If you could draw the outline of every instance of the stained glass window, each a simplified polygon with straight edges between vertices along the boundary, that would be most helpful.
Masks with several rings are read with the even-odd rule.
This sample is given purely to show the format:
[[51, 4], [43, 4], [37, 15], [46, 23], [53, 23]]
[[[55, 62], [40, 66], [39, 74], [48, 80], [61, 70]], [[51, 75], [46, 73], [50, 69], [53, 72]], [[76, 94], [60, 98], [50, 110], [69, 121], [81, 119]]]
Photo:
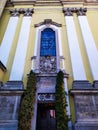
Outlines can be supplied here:
[[51, 28], [48, 28], [44, 29], [41, 33], [41, 45], [40, 52], [40, 56], [56, 56], [56, 45], [55, 34], [55, 30], [54, 32]]

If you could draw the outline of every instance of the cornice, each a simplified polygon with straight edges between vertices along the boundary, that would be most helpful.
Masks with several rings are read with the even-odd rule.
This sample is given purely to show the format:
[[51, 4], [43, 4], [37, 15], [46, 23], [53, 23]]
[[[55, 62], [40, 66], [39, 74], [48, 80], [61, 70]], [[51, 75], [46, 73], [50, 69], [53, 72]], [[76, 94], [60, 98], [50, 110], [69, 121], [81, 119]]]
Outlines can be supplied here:
[[57, 27], [61, 27], [62, 25], [53, 21], [50, 19], [45, 19], [44, 21], [34, 25], [36, 26], [34, 27], [38, 27], [43, 25], [47, 25], [51, 24], [57, 26]]
[[36, 0], [8, 0], [7, 5], [7, 6], [11, 5], [15, 6], [16, 5], [35, 5]]
[[8, 0], [7, 5], [7, 6], [11, 6], [12, 4], [12, 6], [19, 5], [27, 5], [42, 6], [59, 6], [74, 5], [82, 5], [85, 6], [83, 5], [90, 6], [88, 5], [98, 6], [98, 4], [97, 0], [95, 1], [91, 0], [93, 1], [81, 0]]

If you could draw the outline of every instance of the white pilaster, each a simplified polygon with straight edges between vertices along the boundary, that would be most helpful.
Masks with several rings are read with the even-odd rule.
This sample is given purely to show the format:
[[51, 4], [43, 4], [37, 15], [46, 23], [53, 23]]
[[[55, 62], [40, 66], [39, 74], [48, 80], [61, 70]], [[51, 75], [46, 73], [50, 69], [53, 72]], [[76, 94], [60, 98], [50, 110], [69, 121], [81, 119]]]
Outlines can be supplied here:
[[60, 60], [61, 62], [60, 69], [63, 70], [64, 70], [64, 66], [65, 66], [64, 62], [64, 58], [60, 58], [63, 57], [62, 48], [61, 35], [61, 31], [62, 30], [58, 29], [58, 38], [59, 48], [58, 52], [59, 51]]
[[[70, 96], [66, 95], [66, 101], [68, 106], [66, 108], [68, 117], [70, 118], [71, 115], [70, 110], [70, 108], [69, 97]], [[64, 78], [64, 85], [65, 91], [68, 95], [68, 87], [66, 78]], [[72, 122], [70, 121], [69, 120], [68, 125], [69, 129], [71, 130], [72, 128]]]
[[81, 55], [80, 50], [78, 43], [78, 41], [76, 32], [74, 23], [73, 16], [65, 16], [66, 26], [68, 39], [68, 43], [70, 51], [71, 62], [72, 64], [72, 68], [74, 80], [86, 80], [86, 76], [83, 64]]
[[[37, 53], [38, 41], [38, 37], [39, 33], [38, 32], [38, 27], [36, 30], [36, 36], [35, 43], [34, 52], [34, 56], [37, 57]], [[36, 58], [32, 58], [32, 63], [31, 70], [35, 70], [36, 66]]]
[[5, 33], [4, 36], [3, 40], [0, 47], [0, 59], [2, 63], [6, 66], [8, 61], [10, 51], [12, 46], [13, 40], [15, 33], [18, 21], [19, 17], [18, 19], [18, 16], [14, 17], [10, 17], [8, 25]]
[[84, 43], [86, 50], [86, 51], [88, 58], [91, 70], [93, 77], [94, 80], [98, 80], [98, 55], [97, 57], [98, 54], [95, 44], [91, 31], [87, 20], [86, 16], [78, 16], [78, 18], [82, 34], [84, 42]]
[[23, 73], [25, 64], [26, 53], [27, 51], [28, 41], [30, 29], [31, 20], [31, 16], [26, 17], [24, 16], [22, 24], [19, 38], [16, 51], [14, 60], [10, 76], [10, 80], [22, 80]]

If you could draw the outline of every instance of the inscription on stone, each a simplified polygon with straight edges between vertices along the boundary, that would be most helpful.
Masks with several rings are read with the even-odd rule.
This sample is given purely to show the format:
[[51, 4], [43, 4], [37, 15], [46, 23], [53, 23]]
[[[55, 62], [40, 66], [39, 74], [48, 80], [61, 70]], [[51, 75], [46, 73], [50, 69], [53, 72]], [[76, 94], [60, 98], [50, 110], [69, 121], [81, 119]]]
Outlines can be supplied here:
[[47, 77], [45, 78], [41, 78], [39, 82], [38, 83], [38, 92], [41, 93], [45, 93], [43, 92], [48, 93], [54, 93], [55, 92], [56, 78], [53, 78]]

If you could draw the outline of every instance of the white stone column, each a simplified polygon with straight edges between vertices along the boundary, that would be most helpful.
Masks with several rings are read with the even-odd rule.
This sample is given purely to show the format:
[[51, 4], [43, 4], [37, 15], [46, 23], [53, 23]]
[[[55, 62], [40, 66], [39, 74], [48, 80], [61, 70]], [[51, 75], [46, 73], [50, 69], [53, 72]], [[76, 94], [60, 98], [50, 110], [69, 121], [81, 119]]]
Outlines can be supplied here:
[[83, 64], [80, 50], [77, 37], [76, 31], [73, 18], [72, 13], [72, 11], [68, 9], [69, 10], [65, 10], [65, 14], [66, 28], [68, 40], [69, 50], [70, 48], [70, 53], [72, 68], [74, 80], [86, 80], [86, 76]]
[[88, 23], [87, 18], [85, 15], [84, 11], [82, 10], [78, 10], [77, 15], [78, 13], [78, 18], [82, 34], [84, 42], [84, 44], [88, 58], [89, 62], [92, 75], [94, 80], [98, 80], [98, 54], [97, 50], [93, 37]]
[[12, 67], [11, 73], [10, 76], [10, 80], [22, 80], [22, 78], [24, 70], [26, 55], [28, 45], [28, 41], [30, 30], [30, 26], [32, 17], [31, 17], [33, 12], [31, 11], [33, 10], [29, 10], [25, 11], [22, 23], [20, 34], [17, 46], [15, 55], [14, 60]]
[[19, 16], [19, 12], [17, 11], [15, 12], [11, 12], [11, 15], [13, 16], [10, 17], [8, 25], [4, 35], [4, 37], [1, 44], [0, 49], [0, 60], [4, 65], [5, 67], [7, 64], [9, 56], [13, 41], [16, 29], [19, 17], [17, 16]]

